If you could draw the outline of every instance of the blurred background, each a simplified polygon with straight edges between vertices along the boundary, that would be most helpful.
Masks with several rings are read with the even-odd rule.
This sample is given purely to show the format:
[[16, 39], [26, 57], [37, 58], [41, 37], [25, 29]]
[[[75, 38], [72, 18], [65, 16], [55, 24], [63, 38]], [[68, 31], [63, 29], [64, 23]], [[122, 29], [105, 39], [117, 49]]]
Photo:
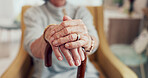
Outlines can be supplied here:
[[[139, 78], [148, 78], [148, 63], [147, 59], [148, 53], [148, 0], [67, 0], [71, 3], [75, 5], [84, 6], [104, 6], [104, 28], [108, 42], [113, 53], [125, 64], [129, 67], [137, 74]], [[44, 0], [0, 0], [0, 76], [1, 76], [13, 61], [17, 55], [18, 51], [20, 47], [21, 29], [20, 30], [21, 9], [23, 5], [31, 5], [36, 6], [44, 4]]]

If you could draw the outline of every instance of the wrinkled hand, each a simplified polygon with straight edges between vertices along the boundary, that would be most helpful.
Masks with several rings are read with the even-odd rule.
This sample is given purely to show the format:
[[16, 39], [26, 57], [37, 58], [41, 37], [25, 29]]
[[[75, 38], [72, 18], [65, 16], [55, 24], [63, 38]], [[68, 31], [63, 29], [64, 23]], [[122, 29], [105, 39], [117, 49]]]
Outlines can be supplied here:
[[[65, 44], [65, 47], [68, 49], [72, 49], [80, 47], [89, 48], [90, 48], [91, 44], [91, 39], [89, 35], [86, 27], [82, 20], [78, 19], [74, 20], [63, 21], [59, 27], [57, 28], [60, 30], [53, 30], [56, 32], [50, 39], [51, 42], [52, 40], [52, 44], [55, 46], [59, 46]], [[80, 40], [77, 40], [78, 33], [80, 36]], [[70, 17], [65, 16], [65, 18], [69, 19], [68, 18]]]
[[[66, 48], [65, 48], [64, 44], [61, 44], [61, 45], [57, 46], [54, 46], [52, 43], [54, 39], [52, 40], [53, 37], [51, 37], [55, 35], [59, 32], [61, 31], [66, 27], [62, 25], [53, 25], [51, 26], [50, 26], [46, 32], [48, 34], [45, 34], [45, 37], [48, 42], [49, 40], [49, 42], [51, 45], [56, 57], [57, 57], [58, 60], [62, 60], [63, 58], [59, 50], [59, 47], [60, 46], [60, 47], [61, 50], [68, 62], [70, 66], [74, 66], [72, 65], [76, 64], [74, 65], [78, 66], [82, 63], [80, 62], [83, 61], [85, 59], [84, 52], [83, 52], [81, 47], [74, 48], [70, 49], [70, 51]], [[64, 17], [63, 19], [64, 21], [68, 21], [73, 20], [67, 17]]]

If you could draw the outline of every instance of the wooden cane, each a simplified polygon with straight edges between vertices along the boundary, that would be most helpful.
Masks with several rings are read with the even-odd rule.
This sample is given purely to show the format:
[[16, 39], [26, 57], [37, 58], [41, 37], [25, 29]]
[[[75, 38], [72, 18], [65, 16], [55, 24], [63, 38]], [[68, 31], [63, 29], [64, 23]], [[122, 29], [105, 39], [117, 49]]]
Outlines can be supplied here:
[[48, 25], [45, 29], [44, 31], [43, 38], [47, 44], [45, 48], [44, 57], [44, 62], [46, 67], [50, 67], [52, 64], [52, 49], [50, 44], [45, 38], [45, 34], [50, 25]]
[[[52, 49], [50, 45], [46, 40], [45, 38], [45, 40], [47, 44], [45, 51], [45, 65], [46, 67], [50, 67], [52, 64]], [[87, 60], [86, 53], [84, 53], [85, 55], [85, 60], [80, 63], [82, 64], [78, 67], [77, 72], [77, 78], [84, 78], [85, 75], [86, 63]], [[66, 15], [67, 15], [65, 9], [63, 9], [63, 14]], [[45, 33], [48, 28], [44, 31], [44, 36], [45, 34]], [[83, 51], [84, 51], [84, 50], [83, 49]]]
[[[44, 57], [45, 55], [44, 62], [45, 60], [45, 65], [46, 67], [50, 67], [52, 64], [52, 50], [51, 46], [47, 40], [46, 39], [44, 39], [47, 44], [45, 49], [45, 53]], [[77, 78], [84, 78], [85, 74], [86, 64], [87, 59], [85, 51], [83, 49], [83, 51], [85, 55], [85, 60], [81, 62], [81, 64], [82, 65], [78, 66], [77, 73]], [[45, 33], [48, 28], [47, 28], [44, 33], [44, 35], [46, 34]], [[45, 36], [43, 37], [45, 38]]]
[[49, 43], [47, 43], [45, 50], [45, 65], [46, 67], [50, 67], [52, 64], [52, 49]]
[[[84, 52], [85, 55], [85, 60], [81, 62], [81, 65], [80, 66], [79, 65], [77, 70], [77, 78], [84, 78], [85, 75], [86, 63], [87, 62], [87, 56], [86, 56], [86, 53]], [[84, 50], [83, 50], [84, 51]]]
[[[52, 64], [52, 49], [49, 43], [48, 43], [45, 50], [45, 65], [46, 67], [50, 67]], [[77, 78], [84, 78], [85, 74], [86, 64], [87, 60], [86, 53], [85, 56], [85, 60], [81, 62], [81, 64], [82, 65], [78, 66], [77, 73]]]

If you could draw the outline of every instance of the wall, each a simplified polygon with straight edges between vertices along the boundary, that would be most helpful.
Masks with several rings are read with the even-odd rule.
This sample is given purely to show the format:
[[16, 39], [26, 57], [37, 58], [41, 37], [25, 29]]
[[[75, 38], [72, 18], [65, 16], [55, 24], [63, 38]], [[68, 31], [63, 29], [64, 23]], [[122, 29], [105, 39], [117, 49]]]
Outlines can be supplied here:
[[[45, 2], [42, 0], [0, 0], [0, 26], [9, 26], [13, 24], [13, 22], [21, 11], [21, 7], [24, 5], [41, 5]], [[68, 0], [69, 2], [75, 5], [82, 5], [87, 6], [89, 5], [94, 6], [98, 6], [102, 5], [102, 0]]]

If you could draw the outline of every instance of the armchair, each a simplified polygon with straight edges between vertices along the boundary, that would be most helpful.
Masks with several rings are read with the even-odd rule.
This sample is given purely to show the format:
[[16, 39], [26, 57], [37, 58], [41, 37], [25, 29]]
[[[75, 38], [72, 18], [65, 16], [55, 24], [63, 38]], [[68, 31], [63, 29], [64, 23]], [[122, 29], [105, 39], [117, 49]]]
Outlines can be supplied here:
[[[90, 11], [94, 17], [94, 24], [98, 32], [98, 33], [100, 40], [100, 45], [97, 51], [93, 55], [89, 56], [89, 58], [96, 68], [100, 73], [100, 78], [137, 78], [136, 74], [132, 71], [126, 66], [117, 59], [112, 53], [108, 45], [105, 35], [103, 25], [103, 8], [102, 6], [100, 7], [87, 7]], [[33, 65], [31, 59], [31, 58], [28, 54], [24, 49], [23, 43], [24, 35], [25, 25], [23, 21], [23, 15], [26, 10], [32, 6], [23, 6], [22, 11], [21, 25], [22, 33], [21, 44], [19, 52], [16, 58], [10, 66], [2, 76], [2, 78], [26, 78], [30, 75], [31, 71], [32, 67], [33, 69]]]

